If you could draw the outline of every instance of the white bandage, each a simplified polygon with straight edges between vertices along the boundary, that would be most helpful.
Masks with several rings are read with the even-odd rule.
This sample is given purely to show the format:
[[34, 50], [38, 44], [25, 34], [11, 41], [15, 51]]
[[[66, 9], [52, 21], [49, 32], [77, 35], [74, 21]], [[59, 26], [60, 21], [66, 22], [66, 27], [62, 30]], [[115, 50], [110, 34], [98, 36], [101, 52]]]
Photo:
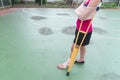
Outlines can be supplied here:
[[76, 10], [75, 8], [75, 11], [79, 19], [83, 21], [85, 20], [92, 19], [94, 17], [95, 13], [96, 7], [87, 7], [83, 5], [85, 4], [81, 4]]
[[66, 62], [63, 63], [63, 67], [66, 68], [68, 67], [70, 60], [70, 58], [68, 58]]

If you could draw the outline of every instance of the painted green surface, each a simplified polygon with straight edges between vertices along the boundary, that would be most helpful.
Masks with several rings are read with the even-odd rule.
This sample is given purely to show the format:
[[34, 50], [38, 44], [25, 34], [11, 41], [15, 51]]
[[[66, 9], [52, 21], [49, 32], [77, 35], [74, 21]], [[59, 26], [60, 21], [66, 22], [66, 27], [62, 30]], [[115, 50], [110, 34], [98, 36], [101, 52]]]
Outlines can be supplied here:
[[[74, 12], [74, 9], [53, 9], [47, 8], [49, 9], [43, 8], [25, 8], [27, 9], [23, 9], [17, 10], [17, 11], [10, 14], [4, 16], [0, 16], [0, 80], [120, 80], [120, 53], [119, 48], [120, 50], [120, 23], [119, 25], [120, 19], [120, 11], [118, 10], [101, 10], [97, 13], [93, 22], [93, 27], [101, 29], [103, 30], [107, 33], [101, 34], [99, 33], [101, 32], [93, 32], [93, 33], [90, 46], [87, 46], [86, 63], [83, 65], [74, 65], [71, 72], [70, 76], [68, 77], [65, 75], [67, 71], [68, 70], [63, 70], [63, 71], [56, 69], [56, 65], [65, 61], [69, 55], [70, 51], [71, 44], [74, 37], [74, 35], [68, 35], [61, 32], [65, 27], [71, 26], [75, 26], [76, 16]], [[53, 34], [49, 35], [43, 35], [39, 33], [39, 29], [46, 27], [50, 28], [53, 32]], [[39, 20], [37, 21], [30, 18], [33, 16], [42, 16], [47, 18], [48, 19]], [[64, 15], [56, 15], [58, 14], [70, 14], [66, 16]]]

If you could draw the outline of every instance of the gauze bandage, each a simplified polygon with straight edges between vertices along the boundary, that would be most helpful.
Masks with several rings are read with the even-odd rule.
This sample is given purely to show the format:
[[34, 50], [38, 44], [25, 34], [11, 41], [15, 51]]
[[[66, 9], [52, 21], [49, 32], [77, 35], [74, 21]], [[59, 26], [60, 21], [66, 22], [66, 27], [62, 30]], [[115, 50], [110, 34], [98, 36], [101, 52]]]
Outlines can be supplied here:
[[81, 4], [76, 10], [75, 8], [75, 12], [80, 20], [84, 21], [85, 20], [92, 19], [93, 18], [95, 14], [94, 15], [96, 8], [97, 7], [92, 7], [84, 6], [84, 4]]

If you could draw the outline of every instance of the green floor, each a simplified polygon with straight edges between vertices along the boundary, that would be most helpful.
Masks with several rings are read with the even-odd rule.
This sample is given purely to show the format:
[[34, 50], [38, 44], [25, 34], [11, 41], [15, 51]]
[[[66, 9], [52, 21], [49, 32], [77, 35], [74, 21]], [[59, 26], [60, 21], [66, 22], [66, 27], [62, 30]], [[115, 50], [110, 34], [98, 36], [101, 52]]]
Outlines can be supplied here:
[[[120, 26], [120, 10], [116, 10], [110, 9], [112, 10], [103, 9], [98, 12], [95, 17], [93, 24], [94, 29], [90, 45], [88, 46], [87, 47], [87, 51], [85, 59], [86, 59], [86, 63], [83, 65], [74, 65], [71, 72], [70, 76], [68, 77], [65, 75], [67, 71], [68, 70], [58, 70], [56, 67], [57, 64], [62, 63], [66, 60], [69, 55], [70, 51], [70, 49], [74, 36], [75, 35], [69, 35], [62, 32], [62, 30], [66, 28], [66, 27], [75, 26], [76, 14], [75, 16], [74, 9], [53, 9], [47, 8], [49, 9], [43, 8], [27, 8], [25, 9], [20, 9], [16, 11], [6, 15], [2, 16], [0, 16], [0, 80], [120, 80]], [[40, 30], [46, 28], [47, 28], [52, 31], [52, 33], [44, 34], [40, 33]], [[40, 17], [41, 16], [45, 18], [43, 19], [37, 19], [35, 20], [31, 18], [34, 17], [36, 16]]]

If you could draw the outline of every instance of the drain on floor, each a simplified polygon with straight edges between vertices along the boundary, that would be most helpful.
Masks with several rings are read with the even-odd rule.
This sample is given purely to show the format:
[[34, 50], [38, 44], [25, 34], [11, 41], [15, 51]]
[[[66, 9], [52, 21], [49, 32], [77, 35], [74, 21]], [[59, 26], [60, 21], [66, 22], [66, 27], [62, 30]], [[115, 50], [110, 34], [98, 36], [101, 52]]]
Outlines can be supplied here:
[[62, 31], [62, 33], [69, 35], [74, 35], [75, 31], [75, 26], [71, 26], [64, 28]]
[[103, 30], [104, 29], [94, 27], [93, 30], [95, 33], [103, 34], [107, 34], [107, 31]]
[[103, 74], [100, 79], [101, 80], [120, 80], [120, 75], [119, 75], [115, 73], [106, 73], [108, 74]]
[[52, 30], [50, 28], [44, 27], [40, 29], [39, 32], [40, 34], [45, 35], [49, 35], [53, 34]]
[[31, 19], [36, 20], [48, 19], [46, 17], [38, 16], [32, 16]]

